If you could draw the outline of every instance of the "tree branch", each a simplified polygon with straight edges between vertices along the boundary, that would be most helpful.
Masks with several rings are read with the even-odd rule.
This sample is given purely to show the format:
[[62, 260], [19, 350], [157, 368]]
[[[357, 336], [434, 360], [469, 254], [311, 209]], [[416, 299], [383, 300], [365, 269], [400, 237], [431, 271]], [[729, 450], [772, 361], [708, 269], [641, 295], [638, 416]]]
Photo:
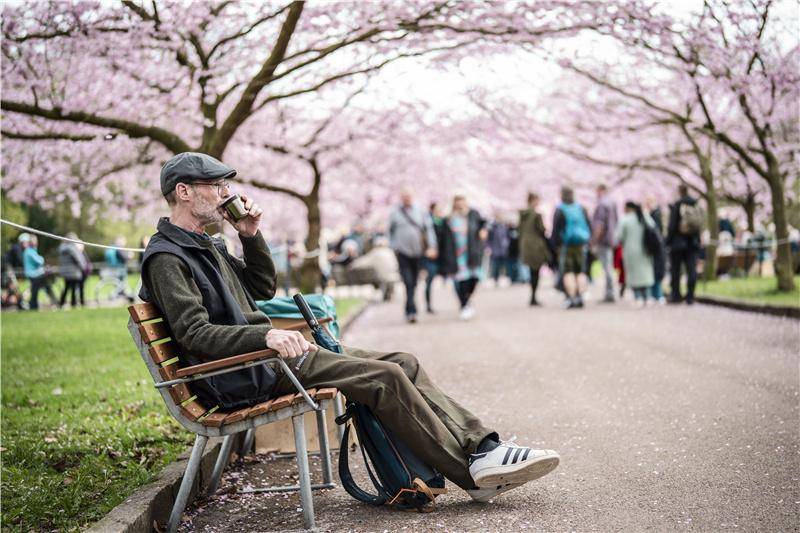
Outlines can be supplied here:
[[304, 7], [303, 2], [295, 1], [290, 4], [287, 17], [282, 26], [277, 40], [270, 54], [255, 77], [249, 82], [240, 99], [222, 125], [215, 136], [209, 150], [212, 155], [221, 155], [230, 140], [238, 128], [252, 113], [255, 100], [260, 92], [272, 79], [273, 74], [285, 55], [289, 42], [293, 34]]
[[305, 203], [308, 195], [304, 195], [294, 190], [285, 187], [268, 184], [260, 182], [251, 179], [242, 181], [240, 182], [254, 187], [263, 190], [285, 194], [295, 198]]
[[73, 111], [65, 113], [59, 107], [47, 109], [21, 102], [6, 100], [1, 100], [0, 107], [5, 111], [40, 117], [55, 121], [62, 121], [86, 124], [116, 129], [125, 132], [130, 138], [149, 138], [161, 144], [174, 153], [191, 151], [191, 147], [176, 134], [165, 129], [153, 126], [148, 126], [122, 119], [102, 116], [82, 111]]
[[66, 140], [78, 142], [95, 140], [101, 136], [99, 135], [75, 135], [57, 132], [46, 132], [35, 134], [16, 132], [5, 130], [1, 130], [0, 134], [4, 137], [12, 139], [27, 140]]

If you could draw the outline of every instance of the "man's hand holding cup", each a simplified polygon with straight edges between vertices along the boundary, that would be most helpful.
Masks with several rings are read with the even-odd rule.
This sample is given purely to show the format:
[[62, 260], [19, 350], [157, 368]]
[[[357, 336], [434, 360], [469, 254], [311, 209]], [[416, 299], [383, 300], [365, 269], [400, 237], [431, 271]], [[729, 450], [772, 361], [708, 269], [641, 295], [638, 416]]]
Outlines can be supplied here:
[[[223, 217], [236, 229], [239, 234], [248, 237], [252, 237], [258, 232], [263, 211], [252, 199], [243, 194], [241, 195], [233, 195], [227, 198], [219, 207]], [[233, 215], [237, 216], [241, 215], [241, 218], [237, 218]]]

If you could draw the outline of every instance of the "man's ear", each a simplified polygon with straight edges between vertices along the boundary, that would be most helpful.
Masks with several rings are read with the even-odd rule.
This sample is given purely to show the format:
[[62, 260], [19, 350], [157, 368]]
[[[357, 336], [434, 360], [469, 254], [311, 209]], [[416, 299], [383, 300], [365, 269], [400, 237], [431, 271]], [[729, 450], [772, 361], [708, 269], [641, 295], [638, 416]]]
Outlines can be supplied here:
[[177, 183], [175, 189], [175, 193], [176, 199], [186, 201], [189, 199], [189, 185], [182, 183]]

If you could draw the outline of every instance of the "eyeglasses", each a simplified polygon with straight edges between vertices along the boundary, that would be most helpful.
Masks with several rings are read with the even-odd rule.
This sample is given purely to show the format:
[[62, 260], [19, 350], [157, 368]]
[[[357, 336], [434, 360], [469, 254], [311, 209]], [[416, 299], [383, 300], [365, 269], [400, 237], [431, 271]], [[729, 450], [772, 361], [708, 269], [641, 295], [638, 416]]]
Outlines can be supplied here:
[[229, 190], [230, 184], [226, 181], [219, 182], [215, 182], [211, 183], [205, 182], [192, 182], [188, 185], [197, 186], [212, 186], [217, 188], [217, 192], [219, 196], [224, 196]]

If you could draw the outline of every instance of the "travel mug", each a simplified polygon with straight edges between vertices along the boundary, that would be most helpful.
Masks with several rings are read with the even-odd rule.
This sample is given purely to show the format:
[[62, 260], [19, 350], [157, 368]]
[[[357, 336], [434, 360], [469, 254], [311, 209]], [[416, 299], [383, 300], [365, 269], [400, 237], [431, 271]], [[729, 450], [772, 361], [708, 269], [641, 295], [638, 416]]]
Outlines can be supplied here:
[[243, 202], [238, 194], [233, 194], [224, 200], [220, 207], [224, 209], [231, 217], [234, 221], [238, 221], [248, 215]]

